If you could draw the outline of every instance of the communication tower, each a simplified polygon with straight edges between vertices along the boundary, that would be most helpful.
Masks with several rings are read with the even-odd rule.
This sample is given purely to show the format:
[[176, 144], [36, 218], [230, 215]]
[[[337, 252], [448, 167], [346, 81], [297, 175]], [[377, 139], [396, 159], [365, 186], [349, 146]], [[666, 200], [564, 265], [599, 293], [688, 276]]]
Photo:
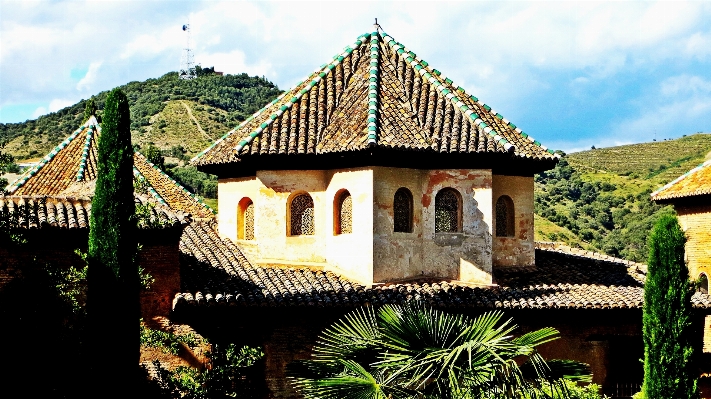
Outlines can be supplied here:
[[190, 25], [186, 24], [182, 26], [183, 33], [184, 31], [186, 35], [186, 46], [182, 52], [180, 69], [179, 74], [180, 79], [190, 80], [196, 78], [196, 72], [194, 60], [194, 56], [191, 49], [191, 42]]

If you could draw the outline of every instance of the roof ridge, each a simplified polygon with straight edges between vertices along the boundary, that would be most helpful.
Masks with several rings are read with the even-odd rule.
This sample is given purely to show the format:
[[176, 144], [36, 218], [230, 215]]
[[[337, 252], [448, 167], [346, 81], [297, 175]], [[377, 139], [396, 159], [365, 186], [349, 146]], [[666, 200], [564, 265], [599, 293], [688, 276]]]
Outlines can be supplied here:
[[90, 122], [96, 122], [96, 118], [90, 118], [58, 145], [39, 162], [20, 176], [17, 180], [6, 189], [8, 193], [12, 194], [21, 187], [32, 177], [38, 173], [40, 169], [50, 162], [54, 157], [72, 141], [83, 131], [88, 128], [92, 128], [99, 125], [90, 124]]
[[371, 33], [370, 48], [370, 56], [371, 58], [369, 72], [368, 103], [368, 145], [373, 146], [377, 145], [378, 135], [377, 124], [379, 113], [378, 101], [379, 83], [379, 44], [378, 25], [376, 25], [375, 31]]
[[[523, 131], [476, 97], [466, 92], [464, 88], [458, 85], [455, 86], [453, 81], [436, 69], [430, 67], [428, 63], [384, 31], [380, 28], [379, 33], [383, 39], [390, 47], [419, 73], [421, 77], [427, 80], [431, 84], [435, 85], [436, 89], [442, 93], [451, 103], [462, 111], [474, 124], [488, 134], [498, 143], [504, 147], [507, 151], [516, 150], [515, 145], [511, 143], [504, 137], [479, 118], [479, 116], [464, 103], [457, 93], [458, 92], [468, 95], [471, 100], [479, 104], [488, 112], [495, 117], [501, 120], [510, 127], [517, 133], [545, 151], [557, 157], [560, 157], [554, 151], [549, 149], [545, 146]], [[445, 88], [445, 84], [449, 86], [452, 90]], [[444, 81], [443, 85], [436, 77]], [[454, 102], [454, 97], [458, 100]]]
[[[79, 168], [77, 172], [76, 181], [79, 182], [84, 179], [85, 170], [88, 157], [88, 154], [92, 138], [92, 134], [95, 130], [95, 126], [91, 125], [90, 124], [87, 134], [84, 146], [82, 150], [82, 156]], [[97, 129], [96, 132], [99, 133], [100, 129]]]
[[663, 196], [660, 198], [654, 198], [657, 196], [663, 191], [667, 190], [669, 188], [687, 177], [711, 165], [711, 159], [709, 159], [686, 172], [672, 181], [663, 186], [650, 194], [652, 200], [667, 198]]

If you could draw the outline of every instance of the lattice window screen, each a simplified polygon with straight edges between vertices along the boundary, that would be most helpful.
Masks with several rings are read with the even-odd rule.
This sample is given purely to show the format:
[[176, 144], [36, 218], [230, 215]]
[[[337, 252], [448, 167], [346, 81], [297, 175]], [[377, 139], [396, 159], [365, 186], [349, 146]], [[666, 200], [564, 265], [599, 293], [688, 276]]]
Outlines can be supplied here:
[[244, 240], [254, 240], [254, 204], [250, 203], [246, 208], [244, 212]]
[[412, 206], [413, 202], [411, 192], [406, 188], [401, 188], [396, 191], [393, 204], [394, 214], [394, 232], [412, 232]]
[[314, 235], [314, 206], [312, 198], [307, 194], [300, 194], [292, 199], [290, 208], [291, 220], [291, 235]]
[[444, 189], [439, 191], [435, 199], [435, 232], [455, 232], [459, 231], [460, 202], [457, 193], [452, 189]]
[[339, 211], [339, 219], [338, 234], [352, 234], [352, 197], [349, 192], [345, 192], [340, 196]]

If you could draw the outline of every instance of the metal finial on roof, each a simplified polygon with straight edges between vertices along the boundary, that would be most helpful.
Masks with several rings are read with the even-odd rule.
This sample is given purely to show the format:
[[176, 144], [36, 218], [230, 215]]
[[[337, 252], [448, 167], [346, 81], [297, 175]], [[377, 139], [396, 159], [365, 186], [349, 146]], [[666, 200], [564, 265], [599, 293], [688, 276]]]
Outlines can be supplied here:
[[375, 30], [382, 30], [382, 28], [379, 24], [377, 20], [377, 16], [375, 19], [374, 26]]

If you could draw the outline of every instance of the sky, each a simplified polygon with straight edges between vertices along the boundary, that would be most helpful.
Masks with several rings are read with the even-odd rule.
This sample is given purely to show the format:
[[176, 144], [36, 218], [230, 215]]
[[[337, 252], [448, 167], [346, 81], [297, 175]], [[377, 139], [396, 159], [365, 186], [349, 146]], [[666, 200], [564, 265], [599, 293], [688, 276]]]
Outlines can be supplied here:
[[586, 149], [675, 138], [699, 132], [711, 132], [711, 8], [711, 2], [537, 2], [533, 1], [391, 2], [291, 1], [287, 2], [126, 0], [122, 1], [23, 1], [0, 0], [0, 123], [21, 122], [66, 107], [92, 95], [132, 81], [140, 81], [177, 70], [188, 38], [181, 26], [189, 23], [195, 63], [227, 73], [264, 76], [286, 91], [363, 34], [372, 31], [375, 17], [384, 31], [549, 148], [572, 152]]

